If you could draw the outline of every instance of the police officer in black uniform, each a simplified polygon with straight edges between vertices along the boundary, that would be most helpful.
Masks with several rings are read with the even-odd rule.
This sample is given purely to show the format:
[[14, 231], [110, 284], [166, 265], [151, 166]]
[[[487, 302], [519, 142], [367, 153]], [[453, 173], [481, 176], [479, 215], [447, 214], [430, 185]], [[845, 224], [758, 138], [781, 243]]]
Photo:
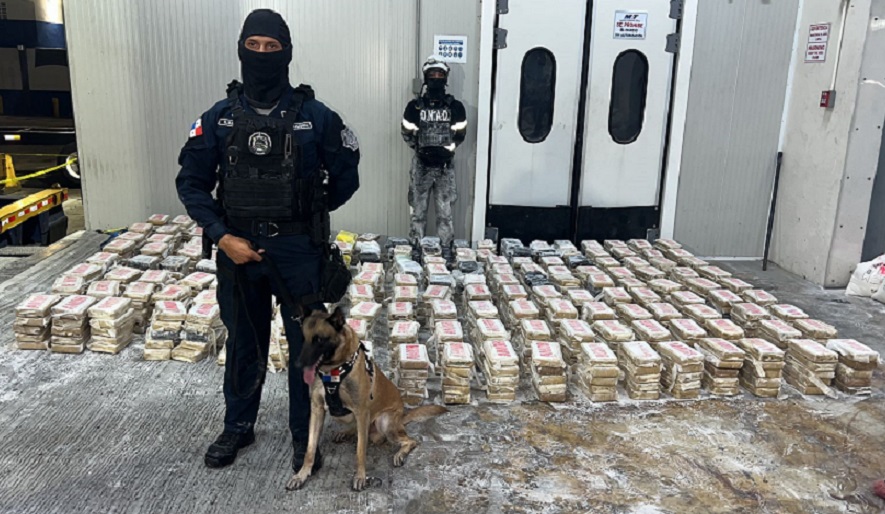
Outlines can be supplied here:
[[[179, 197], [191, 217], [204, 229], [204, 234], [217, 244], [218, 296], [222, 319], [229, 332], [223, 390], [226, 407], [223, 432], [208, 449], [204, 463], [211, 468], [233, 464], [239, 449], [254, 443], [254, 431], [267, 364], [272, 314], [272, 294], [281, 297], [280, 290], [285, 287], [293, 298], [317, 298], [324, 244], [329, 244], [328, 212], [342, 206], [359, 187], [358, 172], [359, 152], [357, 138], [336, 113], [316, 99], [310, 86], [291, 87], [287, 76], [293, 49], [288, 26], [278, 13], [264, 9], [253, 11], [244, 22], [238, 45], [243, 84], [235, 82], [228, 87], [228, 97], [214, 105], [195, 122], [179, 157], [181, 169], [176, 181]], [[301, 328], [290, 305], [283, 304], [282, 312], [290, 348], [289, 377], [289, 423], [294, 445], [293, 470], [300, 470], [306, 449], [310, 411], [308, 389], [295, 363], [303, 343]], [[316, 469], [323, 464], [318, 452]]]

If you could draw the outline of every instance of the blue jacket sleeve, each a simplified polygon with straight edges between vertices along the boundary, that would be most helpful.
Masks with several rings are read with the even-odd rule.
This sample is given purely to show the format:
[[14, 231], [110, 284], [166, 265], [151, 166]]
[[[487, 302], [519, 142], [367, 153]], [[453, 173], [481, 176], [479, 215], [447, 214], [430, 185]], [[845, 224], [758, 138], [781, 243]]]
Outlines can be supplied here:
[[210, 111], [203, 114], [193, 127], [189, 138], [180, 152], [178, 162], [181, 167], [176, 179], [177, 193], [189, 216], [195, 220], [204, 230], [205, 234], [217, 243], [228, 231], [223, 220], [222, 212], [212, 195], [217, 183], [218, 154], [215, 143], [213, 131], [217, 117]]
[[323, 132], [321, 136], [323, 142], [320, 152], [320, 158], [329, 175], [328, 191], [329, 195], [329, 210], [335, 210], [348, 201], [359, 188], [358, 164], [360, 159], [359, 144], [356, 136], [350, 128], [346, 127], [339, 115], [328, 108], [324, 115]]

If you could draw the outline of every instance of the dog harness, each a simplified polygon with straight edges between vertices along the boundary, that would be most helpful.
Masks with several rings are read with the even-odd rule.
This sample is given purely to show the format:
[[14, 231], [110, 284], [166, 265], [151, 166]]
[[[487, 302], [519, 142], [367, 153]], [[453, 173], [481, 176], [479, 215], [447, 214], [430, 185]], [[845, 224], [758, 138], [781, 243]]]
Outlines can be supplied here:
[[342, 417], [351, 414], [350, 410], [344, 407], [340, 395], [340, 387], [346, 377], [352, 370], [360, 353], [363, 352], [365, 356], [364, 360], [366, 369], [370, 382], [370, 399], [373, 399], [374, 365], [369, 356], [368, 351], [364, 344], [360, 343], [358, 350], [354, 353], [350, 360], [326, 373], [318, 370], [325, 392], [325, 400], [328, 407], [330, 415], [334, 417]]

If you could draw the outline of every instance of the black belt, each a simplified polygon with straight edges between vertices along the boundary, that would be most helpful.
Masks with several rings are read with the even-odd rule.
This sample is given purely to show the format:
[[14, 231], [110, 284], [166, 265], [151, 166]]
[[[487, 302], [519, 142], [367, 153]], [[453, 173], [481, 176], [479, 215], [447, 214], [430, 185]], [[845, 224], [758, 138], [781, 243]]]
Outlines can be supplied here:
[[268, 237], [273, 237], [281, 235], [302, 235], [309, 234], [310, 228], [310, 223], [306, 222], [292, 221], [281, 221], [273, 222], [269, 221], [247, 220], [240, 220], [228, 218], [229, 225], [238, 230], [248, 233], [253, 236]]

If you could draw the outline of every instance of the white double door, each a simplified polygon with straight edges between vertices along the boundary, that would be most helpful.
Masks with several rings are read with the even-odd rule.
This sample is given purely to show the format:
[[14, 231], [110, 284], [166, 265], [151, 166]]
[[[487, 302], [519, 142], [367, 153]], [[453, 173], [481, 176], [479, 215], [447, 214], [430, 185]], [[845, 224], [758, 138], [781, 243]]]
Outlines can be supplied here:
[[[676, 30], [676, 21], [670, 18], [670, 2], [659, 0], [509, 0], [509, 12], [499, 15], [497, 27], [506, 30], [506, 47], [496, 50], [496, 59], [488, 203], [490, 224], [500, 224], [502, 238], [509, 233], [500, 213], [533, 213], [530, 218], [550, 212], [550, 219], [561, 225], [569, 212], [567, 226], [550, 232], [571, 238], [575, 236], [575, 220], [586, 210], [601, 212], [614, 209], [656, 208], [661, 184], [673, 61], [673, 54], [666, 51], [667, 36]], [[585, 60], [587, 65], [584, 116], [579, 116]]]

